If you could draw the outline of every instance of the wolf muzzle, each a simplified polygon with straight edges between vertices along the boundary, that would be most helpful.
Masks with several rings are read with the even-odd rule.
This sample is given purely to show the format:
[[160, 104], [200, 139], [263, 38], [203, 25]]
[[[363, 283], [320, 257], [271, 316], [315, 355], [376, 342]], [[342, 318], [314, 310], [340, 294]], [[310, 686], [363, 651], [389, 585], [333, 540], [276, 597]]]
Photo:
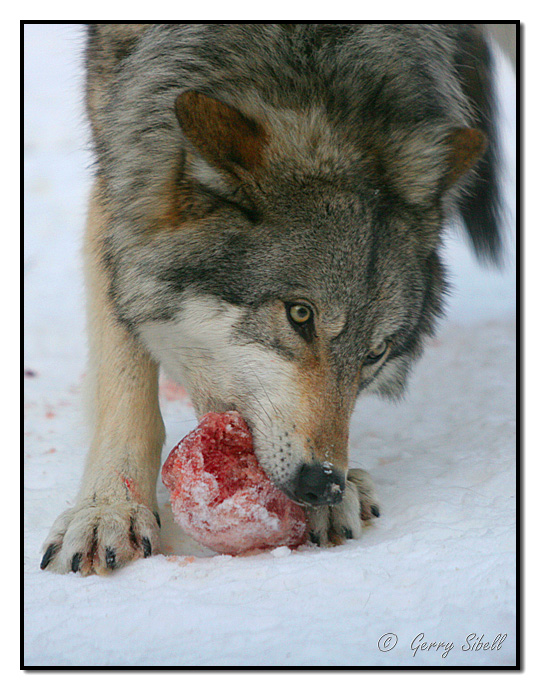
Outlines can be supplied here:
[[334, 505], [341, 502], [345, 486], [345, 478], [344, 474], [334, 469], [327, 463], [308, 464], [304, 463], [301, 467], [296, 476], [293, 493], [295, 498], [300, 502], [314, 506], [330, 505]]

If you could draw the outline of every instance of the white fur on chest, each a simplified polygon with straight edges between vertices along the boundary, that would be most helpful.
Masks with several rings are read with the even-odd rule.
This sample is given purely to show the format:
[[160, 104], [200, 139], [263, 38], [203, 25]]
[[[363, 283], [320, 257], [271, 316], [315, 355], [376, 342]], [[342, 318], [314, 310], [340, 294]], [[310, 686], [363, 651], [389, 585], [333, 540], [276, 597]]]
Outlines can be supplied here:
[[294, 367], [271, 350], [257, 343], [242, 343], [235, 339], [233, 330], [242, 318], [242, 309], [211, 296], [188, 296], [175, 319], [161, 322], [148, 322], [139, 328], [140, 336], [154, 358], [162, 365], [168, 376], [185, 386], [192, 397], [197, 410], [201, 415], [208, 407], [214, 411], [223, 411], [227, 409], [266, 406], [272, 397], [272, 404], [292, 410], [297, 402], [289, 384], [295, 375]]
[[178, 315], [173, 320], [145, 323], [139, 329], [140, 336], [154, 358], [161, 364], [168, 375], [176, 381], [190, 388], [206, 387], [213, 382], [205, 381], [211, 371], [215, 373], [211, 377], [220, 377], [212, 383], [219, 388], [228, 388], [232, 384], [234, 375], [231, 368], [223, 365], [223, 360], [231, 359], [238, 346], [231, 345], [231, 332], [234, 324], [240, 315], [240, 309], [211, 297], [188, 297]]

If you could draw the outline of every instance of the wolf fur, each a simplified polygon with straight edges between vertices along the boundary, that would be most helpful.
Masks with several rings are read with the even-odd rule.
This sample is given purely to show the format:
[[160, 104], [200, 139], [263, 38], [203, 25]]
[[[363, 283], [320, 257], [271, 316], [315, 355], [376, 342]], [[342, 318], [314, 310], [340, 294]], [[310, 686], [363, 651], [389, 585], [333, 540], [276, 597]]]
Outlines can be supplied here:
[[357, 396], [371, 391], [397, 399], [402, 395], [408, 373], [442, 313], [446, 282], [439, 254], [444, 223], [460, 215], [478, 257], [496, 262], [500, 252], [497, 158], [490, 50], [476, 25], [463, 24], [89, 24], [87, 48], [87, 103], [97, 162], [85, 243], [91, 371], [95, 404], [94, 435], [76, 505], [57, 519], [45, 544], [42, 567], [61, 572], [103, 573], [159, 550], [159, 520], [155, 492], [164, 433], [157, 397], [158, 366], [187, 387], [197, 413], [237, 409], [250, 424], [259, 461], [273, 482], [309, 510], [312, 540], [322, 546], [360, 536], [362, 523], [380, 513], [370, 477], [362, 470], [348, 470], [348, 427]]

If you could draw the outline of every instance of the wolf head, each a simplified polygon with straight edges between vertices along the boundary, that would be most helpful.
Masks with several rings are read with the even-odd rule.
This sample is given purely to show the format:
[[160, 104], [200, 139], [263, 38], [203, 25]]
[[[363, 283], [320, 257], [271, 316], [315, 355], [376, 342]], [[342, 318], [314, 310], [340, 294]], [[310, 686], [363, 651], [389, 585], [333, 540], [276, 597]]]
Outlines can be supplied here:
[[394, 397], [401, 396], [408, 371], [441, 312], [445, 281], [437, 252], [447, 196], [484, 150], [484, 137], [477, 130], [465, 128], [366, 128], [360, 140], [334, 125], [321, 110], [299, 113], [267, 110], [258, 120], [223, 102], [201, 93], [187, 92], [178, 97], [175, 110], [184, 140], [182, 163], [154, 228], [135, 245], [126, 244], [117, 265], [116, 304], [169, 374], [185, 383], [199, 416], [209, 411], [239, 410], [251, 427], [258, 459], [272, 481], [295, 500], [312, 505], [332, 504], [341, 500], [348, 461], [348, 428], [355, 402], [361, 393], [371, 391]]

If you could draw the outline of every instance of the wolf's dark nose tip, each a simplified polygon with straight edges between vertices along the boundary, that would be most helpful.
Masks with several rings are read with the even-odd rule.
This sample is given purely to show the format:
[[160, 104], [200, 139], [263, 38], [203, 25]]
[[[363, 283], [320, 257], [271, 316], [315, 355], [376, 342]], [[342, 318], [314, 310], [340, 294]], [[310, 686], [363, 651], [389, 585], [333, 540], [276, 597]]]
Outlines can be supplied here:
[[328, 463], [322, 464], [303, 464], [298, 472], [295, 484], [294, 496], [300, 501], [314, 506], [323, 505], [331, 505], [339, 503], [342, 500], [345, 483], [344, 474], [336, 470]]

